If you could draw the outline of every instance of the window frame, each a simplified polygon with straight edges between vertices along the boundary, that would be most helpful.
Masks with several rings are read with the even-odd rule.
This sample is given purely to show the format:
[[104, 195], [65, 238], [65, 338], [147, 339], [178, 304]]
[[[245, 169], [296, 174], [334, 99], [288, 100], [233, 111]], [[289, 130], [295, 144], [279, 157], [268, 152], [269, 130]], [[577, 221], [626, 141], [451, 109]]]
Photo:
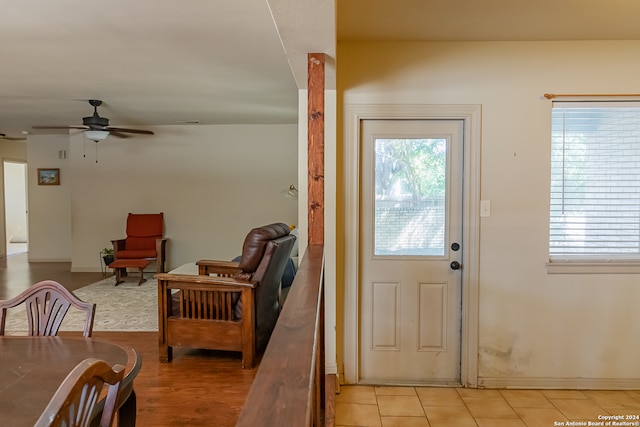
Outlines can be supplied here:
[[[640, 252], [631, 256], [619, 254], [604, 255], [580, 254], [571, 254], [555, 255], [551, 253], [552, 209], [552, 179], [550, 176], [549, 187], [549, 209], [548, 213], [549, 227], [547, 235], [547, 249], [548, 261], [545, 266], [548, 274], [595, 274], [599, 273], [606, 274], [618, 273], [629, 274], [640, 274]], [[586, 100], [578, 101], [573, 100], [569, 101], [553, 101], [551, 109], [549, 119], [553, 121], [553, 108], [577, 108], [602, 107], [606, 108], [625, 107], [631, 107], [640, 108], [640, 101], [636, 100], [630, 101], [604, 101]], [[549, 159], [552, 163], [553, 149], [553, 135], [550, 135], [550, 148]], [[553, 134], [553, 123], [550, 123], [550, 129]], [[550, 173], [552, 167], [550, 162]], [[640, 188], [640, 183], [637, 188]]]

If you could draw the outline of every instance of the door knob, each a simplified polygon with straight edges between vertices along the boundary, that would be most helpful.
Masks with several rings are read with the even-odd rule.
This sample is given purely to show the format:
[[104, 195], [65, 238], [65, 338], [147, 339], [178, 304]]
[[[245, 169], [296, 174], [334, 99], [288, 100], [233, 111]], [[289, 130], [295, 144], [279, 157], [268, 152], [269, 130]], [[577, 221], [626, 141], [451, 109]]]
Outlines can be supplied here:
[[453, 270], [457, 270], [461, 268], [461, 264], [457, 261], [452, 261], [450, 264], [450, 268]]

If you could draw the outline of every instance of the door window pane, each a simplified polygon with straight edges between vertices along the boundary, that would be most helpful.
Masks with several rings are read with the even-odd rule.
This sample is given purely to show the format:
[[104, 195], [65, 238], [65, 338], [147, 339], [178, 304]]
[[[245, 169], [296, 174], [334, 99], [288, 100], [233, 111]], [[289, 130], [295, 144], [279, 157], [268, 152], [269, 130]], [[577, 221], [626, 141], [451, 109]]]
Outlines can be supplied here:
[[375, 235], [374, 255], [383, 256], [393, 255], [400, 256], [441, 256], [445, 255], [446, 205], [446, 191], [447, 139], [381, 139], [375, 138]]

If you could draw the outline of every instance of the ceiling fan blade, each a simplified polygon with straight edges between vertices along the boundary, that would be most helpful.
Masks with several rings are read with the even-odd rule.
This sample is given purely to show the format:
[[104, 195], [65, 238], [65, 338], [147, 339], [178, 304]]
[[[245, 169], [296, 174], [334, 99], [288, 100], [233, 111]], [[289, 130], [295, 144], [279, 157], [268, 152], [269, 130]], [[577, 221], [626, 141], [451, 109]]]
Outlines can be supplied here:
[[123, 128], [117, 127], [112, 127], [110, 126], [105, 128], [111, 132], [121, 132], [132, 133], [141, 134], [154, 135], [154, 132], [148, 130], [134, 129]]
[[85, 130], [89, 128], [86, 126], [32, 126], [33, 129], [80, 129]]
[[24, 137], [10, 137], [3, 133], [0, 133], [0, 139], [4, 140], [15, 141], [25, 140], [28, 138]]
[[128, 138], [131, 136], [124, 133], [122, 133], [118, 131], [114, 131], [113, 129], [109, 129], [109, 133], [111, 137], [112, 136], [119, 138]]

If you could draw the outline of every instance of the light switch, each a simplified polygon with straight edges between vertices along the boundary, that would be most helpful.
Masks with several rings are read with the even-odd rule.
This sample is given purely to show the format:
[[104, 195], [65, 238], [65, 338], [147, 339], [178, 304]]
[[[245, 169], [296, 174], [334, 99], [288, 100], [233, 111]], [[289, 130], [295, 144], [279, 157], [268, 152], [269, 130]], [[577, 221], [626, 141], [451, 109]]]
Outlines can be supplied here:
[[490, 200], [481, 200], [480, 203], [480, 217], [490, 217], [491, 213], [491, 209]]

